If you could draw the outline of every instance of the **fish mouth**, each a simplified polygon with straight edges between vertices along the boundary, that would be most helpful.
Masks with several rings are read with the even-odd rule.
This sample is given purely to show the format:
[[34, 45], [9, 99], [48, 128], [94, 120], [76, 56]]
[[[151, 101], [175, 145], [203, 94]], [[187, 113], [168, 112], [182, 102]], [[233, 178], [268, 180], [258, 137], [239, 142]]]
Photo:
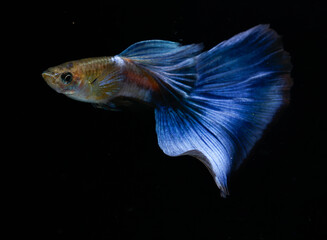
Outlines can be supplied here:
[[42, 73], [42, 76], [43, 78], [50, 87], [59, 93], [62, 93], [62, 91], [58, 85], [57, 81], [56, 83], [58, 73], [55, 73], [51, 71], [48, 69]]
[[54, 76], [55, 75], [47, 70], [42, 73], [42, 77], [46, 80], [50, 78], [53, 78]]
[[48, 69], [42, 73], [42, 76], [45, 81], [52, 87], [55, 83], [56, 77], [57, 74], [53, 72]]
[[52, 68], [48, 68], [47, 70], [43, 71], [42, 76], [46, 81], [53, 80], [54, 80], [58, 77], [56, 76], [60, 73], [56, 73]]

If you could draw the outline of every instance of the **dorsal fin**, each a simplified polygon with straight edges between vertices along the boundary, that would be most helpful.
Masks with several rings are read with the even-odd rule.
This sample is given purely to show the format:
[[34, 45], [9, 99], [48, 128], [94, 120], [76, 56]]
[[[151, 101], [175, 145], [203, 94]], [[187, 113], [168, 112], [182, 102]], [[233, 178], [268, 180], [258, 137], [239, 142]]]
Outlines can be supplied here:
[[141, 41], [134, 44], [130, 46], [118, 55], [124, 57], [126, 57], [132, 59], [139, 59], [139, 60], [143, 58], [146, 59], [152, 57], [156, 55], [165, 54], [172, 51], [173, 51], [181, 45], [178, 43], [170, 41], [158, 40], [147, 40], [145, 41]]

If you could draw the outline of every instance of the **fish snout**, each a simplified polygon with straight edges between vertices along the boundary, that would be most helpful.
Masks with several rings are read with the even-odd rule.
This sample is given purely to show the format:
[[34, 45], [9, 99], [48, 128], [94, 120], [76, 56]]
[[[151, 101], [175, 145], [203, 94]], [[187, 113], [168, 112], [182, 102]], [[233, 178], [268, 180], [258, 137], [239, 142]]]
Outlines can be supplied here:
[[57, 74], [49, 69], [45, 70], [42, 74], [43, 79], [44, 79], [49, 86], [58, 92], [59, 92], [60, 87], [57, 81]]
[[45, 70], [42, 74], [42, 76], [44, 79], [45, 80], [48, 82], [50, 80], [56, 79], [54, 78], [55, 74], [55, 73], [47, 69], [48, 70]]

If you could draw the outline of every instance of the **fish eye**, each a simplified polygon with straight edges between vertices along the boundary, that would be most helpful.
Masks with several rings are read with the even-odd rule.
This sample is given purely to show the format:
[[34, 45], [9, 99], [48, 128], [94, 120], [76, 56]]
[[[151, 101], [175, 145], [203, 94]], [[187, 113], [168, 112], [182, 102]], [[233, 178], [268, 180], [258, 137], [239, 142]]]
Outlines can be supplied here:
[[66, 73], [62, 73], [60, 77], [61, 77], [61, 81], [65, 84], [68, 84], [72, 81], [73, 77], [72, 73], [68, 72], [64, 72]]

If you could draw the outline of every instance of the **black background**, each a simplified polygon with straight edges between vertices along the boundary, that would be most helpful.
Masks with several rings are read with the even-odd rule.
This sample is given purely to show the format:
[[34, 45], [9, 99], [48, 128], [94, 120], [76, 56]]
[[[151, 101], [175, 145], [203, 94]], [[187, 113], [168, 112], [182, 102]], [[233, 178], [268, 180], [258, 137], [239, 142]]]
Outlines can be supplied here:
[[[20, 19], [13, 28], [19, 36], [19, 47], [25, 51], [14, 55], [26, 69], [16, 68], [19, 78], [14, 81], [26, 95], [20, 97], [19, 105], [15, 106], [18, 129], [13, 138], [17, 151], [12, 152], [12, 161], [18, 171], [12, 178], [20, 187], [12, 190], [20, 196], [14, 199], [21, 212], [14, 218], [27, 226], [26, 236], [45, 239], [327, 239], [326, 210], [326, 169], [324, 165], [327, 159], [324, 149], [326, 144], [325, 91], [326, 73], [326, 9], [321, 1], [202, 1], [146, 2], [107, 1], [53, 2], [19, 5], [21, 12], [11, 11], [11, 19]], [[190, 157], [171, 158], [165, 155], [157, 145], [153, 110], [118, 112], [112, 112], [96, 109], [90, 105], [71, 100], [49, 88], [41, 77], [42, 70], [66, 61], [88, 57], [115, 55], [137, 41], [149, 39], [162, 39], [180, 42], [184, 44], [204, 43], [206, 50], [242, 31], [261, 23], [269, 23], [283, 38], [285, 48], [291, 55], [294, 67], [292, 74], [294, 81], [290, 105], [270, 128], [238, 172], [233, 175], [230, 182], [230, 197], [223, 199], [207, 169], [197, 160]], [[15, 157], [22, 152], [24, 157]]]

